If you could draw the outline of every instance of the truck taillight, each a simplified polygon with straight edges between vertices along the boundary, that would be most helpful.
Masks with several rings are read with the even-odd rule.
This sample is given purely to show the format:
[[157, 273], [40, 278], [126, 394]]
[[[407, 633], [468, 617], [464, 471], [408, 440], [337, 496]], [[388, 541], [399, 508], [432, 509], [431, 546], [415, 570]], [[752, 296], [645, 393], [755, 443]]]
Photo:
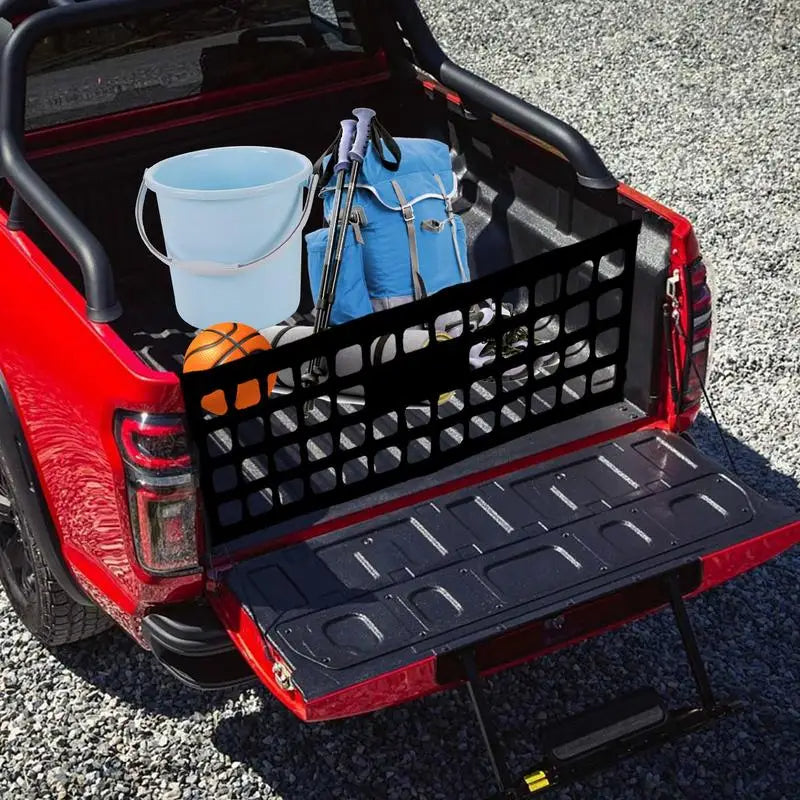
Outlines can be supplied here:
[[688, 344], [691, 348], [690, 357], [687, 361], [684, 379], [683, 408], [690, 408], [699, 404], [702, 396], [702, 387], [705, 383], [710, 363], [713, 340], [712, 334], [713, 324], [713, 305], [712, 280], [710, 272], [702, 260], [698, 259], [689, 268], [689, 296], [690, 322], [688, 334]]
[[115, 434], [124, 462], [134, 547], [141, 566], [150, 573], [161, 575], [185, 574], [199, 569], [200, 522], [198, 512], [197, 491], [189, 453], [186, 432], [181, 418], [176, 415], [154, 415], [143, 413], [119, 412], [115, 424]]

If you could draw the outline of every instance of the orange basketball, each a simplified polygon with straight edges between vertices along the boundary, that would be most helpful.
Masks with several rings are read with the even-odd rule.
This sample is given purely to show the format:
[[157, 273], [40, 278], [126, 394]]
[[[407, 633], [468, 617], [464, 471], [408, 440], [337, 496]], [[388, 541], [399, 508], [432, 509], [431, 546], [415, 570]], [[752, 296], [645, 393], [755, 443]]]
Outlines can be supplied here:
[[[195, 337], [185, 353], [183, 371], [188, 372], [205, 370], [243, 358], [253, 353], [271, 349], [270, 343], [255, 328], [239, 323], [220, 323], [199, 332]], [[262, 399], [258, 380], [251, 380], [238, 386], [236, 398], [236, 408], [241, 410], [256, 404]], [[216, 390], [203, 398], [202, 405], [205, 410], [218, 415], [226, 413], [228, 409], [224, 394], [221, 390]], [[277, 374], [271, 374], [268, 378], [268, 393], [272, 392], [277, 378]]]

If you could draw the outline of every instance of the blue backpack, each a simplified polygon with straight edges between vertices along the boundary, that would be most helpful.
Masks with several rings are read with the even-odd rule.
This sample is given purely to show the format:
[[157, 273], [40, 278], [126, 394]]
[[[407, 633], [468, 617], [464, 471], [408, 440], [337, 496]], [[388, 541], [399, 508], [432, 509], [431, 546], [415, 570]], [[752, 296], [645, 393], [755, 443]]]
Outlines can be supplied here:
[[[396, 138], [401, 154], [400, 163], [388, 166], [371, 141], [358, 178], [353, 212], [346, 234], [342, 263], [337, 284], [331, 318], [332, 324], [340, 324], [376, 311], [422, 298], [448, 286], [469, 280], [465, 227], [451, 206], [458, 187], [447, 144], [431, 139]], [[329, 232], [328, 227], [306, 234], [309, 276], [314, 299], [319, 296], [323, 261]], [[330, 180], [322, 191], [326, 222], [333, 212], [334, 181]]]

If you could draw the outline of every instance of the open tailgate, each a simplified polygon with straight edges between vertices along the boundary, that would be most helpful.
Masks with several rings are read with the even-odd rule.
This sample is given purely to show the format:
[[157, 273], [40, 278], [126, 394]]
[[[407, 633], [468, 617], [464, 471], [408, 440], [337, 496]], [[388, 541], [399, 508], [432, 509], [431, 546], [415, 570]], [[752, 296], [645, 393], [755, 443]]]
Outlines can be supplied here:
[[[465, 650], [497, 651], [497, 643], [546, 620], [567, 619], [547, 642], [574, 640], [667, 603], [665, 595], [645, 588], [669, 575], [684, 595], [754, 566], [797, 541], [800, 527], [793, 512], [761, 497], [678, 435], [652, 428], [634, 413], [626, 422], [643, 428], [575, 451], [534, 464], [532, 455], [514, 464], [513, 444], [557, 424], [580, 427], [577, 419], [609, 407], [624, 408], [639, 223], [630, 223], [431, 296], [211, 370], [181, 376], [189, 423], [196, 449], [210, 552], [224, 565], [230, 545], [273, 545], [271, 552], [214, 571], [213, 607], [255, 671], [286, 704], [307, 720], [347, 716], [437, 690], [452, 672], [441, 665]], [[431, 331], [444, 313], [462, 313], [466, 330], [458, 337], [399, 354], [389, 363], [370, 363], [368, 343], [415, 328]], [[487, 298], [499, 305], [508, 292], [523, 291], [530, 300], [526, 308], [472, 332], [466, 326], [469, 308]], [[494, 339], [522, 326], [528, 335], [525, 349], [476, 368], [469, 363], [470, 347]], [[331, 365], [346, 348], [363, 351], [362, 367], [353, 372], [330, 371], [321, 384], [303, 385], [304, 362], [320, 356]], [[267, 377], [291, 369], [296, 389], [289, 395], [268, 394]], [[258, 381], [261, 401], [243, 410], [235, 407], [239, 385]], [[203, 411], [203, 399], [214, 392], [224, 394], [228, 411], [214, 416]], [[469, 458], [493, 451], [492, 479], [481, 478]], [[326, 399], [355, 391], [363, 391], [362, 406], [331, 403]], [[361, 511], [325, 517], [329, 509], [361, 499]], [[437, 490], [440, 475], [459, 467], [464, 477]], [[593, 603], [593, 621], [574, 626], [571, 617]], [[615, 614], [596, 611], [601, 598], [614, 598]], [[517, 658], [546, 649], [540, 642]], [[509, 370], [522, 371], [523, 377], [507, 380]]]
[[[565, 617], [561, 643], [646, 612], [668, 601], [663, 594], [642, 589], [668, 575], [684, 595], [760, 563], [796, 541], [800, 530], [792, 511], [762, 498], [677, 435], [651, 428], [621, 435], [545, 461], [528, 454], [515, 464], [512, 445], [532, 435], [538, 450], [547, 427], [575, 425], [576, 447], [582, 418], [608, 408], [625, 408], [639, 223], [633, 222], [433, 295], [210, 370], [183, 374], [182, 383], [199, 472], [210, 553], [224, 565], [230, 546], [273, 544], [271, 552], [215, 571], [214, 608], [255, 671], [285, 703], [307, 720], [347, 716], [431, 692], [448, 682], [441, 662], [466, 649], [497, 650], [496, 643], [545, 620]], [[433, 331], [442, 314], [462, 314], [465, 332], [447, 341], [432, 337], [422, 350], [400, 352], [389, 363], [371, 363], [369, 344], [413, 328]], [[467, 326], [468, 310], [484, 300], [499, 305], [510, 292], [525, 293], [529, 304], [474, 331]], [[472, 346], [501, 339], [513, 330], [526, 332], [526, 347], [476, 368], [469, 360]], [[304, 364], [315, 357], [336, 365], [319, 384], [303, 384]], [[290, 369], [296, 389], [289, 395], [269, 394], [268, 375]], [[339, 372], [337, 357], [348, 348], [360, 348], [364, 358], [358, 370]], [[243, 410], [236, 407], [239, 385], [259, 384], [260, 402]], [[215, 392], [224, 396], [228, 411], [215, 416], [204, 412], [202, 400]], [[470, 458], [492, 452], [492, 479], [482, 479]], [[593, 603], [593, 622], [573, 628], [570, 616]], [[361, 406], [327, 401], [359, 389], [365, 398]], [[461, 468], [465, 477], [438, 489], [443, 470]], [[614, 598], [615, 615], [596, 612], [601, 598]], [[346, 508], [357, 500], [361, 510], [327, 516], [332, 507]], [[625, 429], [648, 423], [633, 413]]]
[[425, 660], [461, 650], [659, 576], [684, 571], [682, 590], [686, 594], [701, 585], [700, 560], [726, 551], [731, 575], [755, 565], [800, 539], [796, 513], [763, 498], [679, 436], [659, 430], [647, 429], [409, 507], [237, 564], [223, 575], [223, 584], [256, 624], [269, 653], [289, 668], [293, 687], [307, 704]]

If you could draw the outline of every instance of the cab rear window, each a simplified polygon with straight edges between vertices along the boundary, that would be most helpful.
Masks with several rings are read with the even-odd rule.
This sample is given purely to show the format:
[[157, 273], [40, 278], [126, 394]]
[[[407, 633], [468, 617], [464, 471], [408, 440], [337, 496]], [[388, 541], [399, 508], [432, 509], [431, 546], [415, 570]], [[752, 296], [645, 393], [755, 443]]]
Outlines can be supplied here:
[[363, 48], [344, 8], [347, 0], [241, 0], [223, 3], [201, 2], [175, 10], [133, 18], [120, 22], [62, 31], [37, 44], [29, 60], [25, 126], [30, 130], [103, 115], [233, 87], [256, 84], [278, 76], [358, 57]]

